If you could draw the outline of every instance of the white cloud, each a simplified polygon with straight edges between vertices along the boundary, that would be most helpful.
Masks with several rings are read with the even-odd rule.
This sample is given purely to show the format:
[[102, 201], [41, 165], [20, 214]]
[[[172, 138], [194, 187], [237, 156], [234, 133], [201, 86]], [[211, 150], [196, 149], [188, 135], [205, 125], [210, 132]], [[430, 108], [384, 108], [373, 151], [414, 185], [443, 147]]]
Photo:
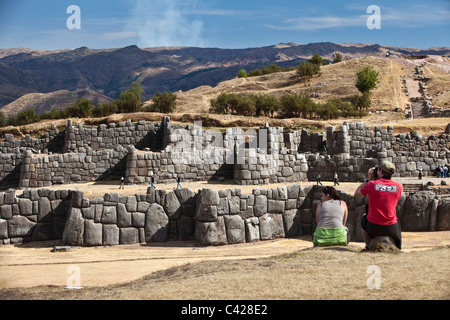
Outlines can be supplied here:
[[[449, 23], [450, 11], [444, 8], [431, 7], [424, 5], [411, 5], [402, 9], [393, 8], [388, 6], [380, 6], [381, 10], [381, 17], [382, 25], [393, 27], [412, 28], [435, 26]], [[287, 19], [283, 20], [280, 24], [276, 25], [272, 24], [268, 25], [269, 28], [279, 30], [306, 31], [329, 29], [337, 28], [358, 27], [365, 28], [367, 20], [371, 14], [366, 13], [367, 8], [363, 8], [359, 5], [347, 6], [346, 9], [353, 11], [358, 11], [364, 13], [357, 15], [346, 15], [336, 16], [330, 15], [326, 16], [306, 17], [302, 17]]]
[[142, 0], [137, 0], [131, 12], [130, 18], [124, 29], [125, 32], [132, 32], [136, 34], [138, 38], [137, 46], [142, 47], [173, 46], [203, 46], [202, 34], [203, 28], [203, 21], [188, 19], [183, 11], [196, 8], [186, 8], [186, 3], [179, 0], [156, 1]]

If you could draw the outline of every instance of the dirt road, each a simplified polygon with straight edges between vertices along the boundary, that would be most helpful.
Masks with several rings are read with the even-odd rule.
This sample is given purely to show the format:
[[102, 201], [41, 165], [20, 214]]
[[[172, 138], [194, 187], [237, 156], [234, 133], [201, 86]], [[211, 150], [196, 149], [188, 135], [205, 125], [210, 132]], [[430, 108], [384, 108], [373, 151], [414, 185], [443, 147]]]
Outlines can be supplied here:
[[[73, 284], [75, 270], [79, 270], [80, 280], [80, 285], [84, 287], [95, 287], [123, 283], [138, 279], [154, 272], [182, 265], [205, 261], [239, 259], [255, 259], [294, 252], [313, 247], [310, 235], [295, 238], [215, 247], [197, 247], [194, 242], [171, 242], [158, 244], [124, 245], [111, 247], [75, 248], [62, 252], [51, 252], [58, 242], [44, 242], [0, 247], [0, 289], [7, 288], [32, 287], [42, 285], [64, 287]], [[427, 233], [403, 233], [403, 252], [415, 251], [450, 245], [450, 231]], [[363, 243], [349, 243], [363, 248]]]

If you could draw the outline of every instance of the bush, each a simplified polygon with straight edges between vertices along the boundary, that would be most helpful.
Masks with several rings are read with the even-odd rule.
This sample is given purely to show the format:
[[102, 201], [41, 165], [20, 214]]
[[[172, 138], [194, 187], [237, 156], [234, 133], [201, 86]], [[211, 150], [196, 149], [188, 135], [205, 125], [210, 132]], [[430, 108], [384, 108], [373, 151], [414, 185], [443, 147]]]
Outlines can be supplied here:
[[152, 103], [149, 111], [151, 112], [170, 113], [175, 111], [176, 107], [176, 94], [165, 91], [164, 93], [157, 92], [153, 95], [152, 99]]
[[320, 71], [320, 65], [315, 64], [310, 62], [305, 62], [300, 64], [297, 70], [298, 75], [301, 77], [307, 77], [311, 78], [312, 77]]
[[144, 92], [143, 88], [139, 82], [133, 82], [131, 87], [126, 91], [121, 93], [118, 102], [118, 111], [121, 113], [125, 113], [134, 112], [138, 111], [141, 107], [143, 103], [141, 100], [141, 97]]
[[260, 95], [256, 97], [255, 105], [256, 109], [256, 115], [258, 116], [262, 114], [273, 117], [275, 112], [277, 112], [280, 108], [280, 102], [277, 98], [273, 96], [264, 95]]
[[248, 76], [247, 71], [245, 69], [241, 69], [240, 71], [239, 69], [238, 75], [237, 73], [238, 78], [247, 78]]

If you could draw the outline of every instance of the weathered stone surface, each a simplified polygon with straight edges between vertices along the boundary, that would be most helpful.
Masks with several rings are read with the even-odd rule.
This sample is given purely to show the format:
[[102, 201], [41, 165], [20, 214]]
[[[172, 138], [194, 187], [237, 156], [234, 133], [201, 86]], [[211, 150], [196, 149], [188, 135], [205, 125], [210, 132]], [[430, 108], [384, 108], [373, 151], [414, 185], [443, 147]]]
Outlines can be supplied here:
[[439, 201], [438, 211], [437, 212], [436, 231], [446, 231], [450, 230], [450, 198], [446, 198]]
[[288, 237], [294, 237], [302, 234], [302, 228], [300, 220], [300, 215], [298, 214], [298, 210], [294, 209], [295, 210], [290, 210], [286, 211], [282, 214], [284, 226], [285, 234]]
[[132, 228], [120, 228], [120, 232], [119, 241], [120, 244], [134, 244], [139, 243], [139, 230], [131, 227]]
[[283, 213], [285, 210], [285, 201], [279, 200], [273, 200], [269, 199], [268, 202], [268, 213]]
[[284, 237], [285, 236], [283, 224], [282, 216], [278, 214], [267, 214], [260, 217], [259, 218], [260, 234], [261, 240], [269, 240], [277, 238]]
[[182, 214], [181, 205], [175, 193], [176, 192], [169, 192], [166, 196], [166, 200], [164, 206], [165, 211], [170, 219], [175, 220], [180, 218]]
[[144, 228], [145, 224], [145, 213], [137, 212], [133, 212], [132, 211], [131, 216], [132, 227], [137, 228]]
[[118, 203], [117, 208], [117, 223], [118, 227], [123, 228], [131, 227], [132, 225], [132, 218], [131, 213], [128, 212], [126, 208], [126, 205], [122, 203]]
[[259, 217], [267, 213], [268, 212], [267, 197], [264, 195], [258, 195], [256, 196], [255, 196], [254, 215], [257, 217]]
[[45, 223], [51, 221], [52, 216], [51, 213], [51, 206], [50, 202], [48, 198], [41, 198], [38, 202], [39, 209], [38, 218], [38, 222], [40, 222]]
[[252, 217], [245, 220], [246, 240], [248, 242], [255, 242], [260, 240], [259, 220], [257, 217]]
[[34, 229], [33, 234], [31, 238], [32, 241], [40, 241], [51, 240], [55, 239], [54, 229], [53, 228], [53, 224], [51, 223], [37, 223]]
[[106, 224], [102, 225], [103, 235], [103, 245], [105, 246], [114, 245], [118, 245], [119, 243], [119, 227], [116, 226], [118, 225], [104, 225]]
[[145, 238], [146, 242], [160, 242], [167, 241], [168, 237], [169, 227], [169, 219], [162, 206], [157, 203], [152, 203], [149, 207], [146, 213], [145, 222]]
[[115, 206], [103, 206], [102, 218], [101, 219], [103, 220], [101, 220], [103, 224], [116, 224], [117, 222], [117, 207]]
[[63, 234], [62, 240], [65, 245], [78, 246], [83, 246], [84, 228], [84, 219], [82, 218], [81, 209], [77, 208], [71, 208], [69, 215], [67, 219]]
[[401, 225], [402, 231], [408, 231], [415, 232], [428, 231], [432, 207], [432, 201], [435, 197], [435, 193], [430, 191], [421, 191], [414, 194], [407, 198], [401, 220]]
[[201, 192], [201, 202], [203, 205], [218, 206], [219, 204], [219, 195], [217, 190], [215, 190], [207, 188], [203, 188]]
[[31, 200], [29, 199], [19, 199], [18, 205], [19, 203], [19, 209], [22, 216], [28, 216], [33, 215], [33, 205]]
[[396, 252], [400, 250], [396, 247], [394, 240], [390, 237], [386, 236], [382, 236], [371, 239], [369, 246], [369, 251], [376, 251], [381, 252], [392, 251]]
[[182, 215], [178, 221], [177, 219], [177, 237], [179, 241], [193, 240], [194, 238], [195, 226], [195, 221], [193, 218], [186, 216]]
[[225, 215], [224, 218], [226, 229], [227, 239], [229, 244], [241, 243], [245, 242], [245, 223], [243, 219], [238, 215]]
[[199, 244], [204, 245], [212, 245], [214, 246], [227, 244], [226, 230], [224, 221], [223, 216], [219, 216], [216, 222], [201, 222], [197, 221], [195, 228], [195, 239]]
[[103, 225], [99, 223], [96, 223], [92, 220], [85, 220], [84, 225], [84, 241], [83, 245], [86, 246], [99, 246], [103, 245]]
[[0, 239], [7, 239], [8, 237], [8, 222], [6, 220], [0, 219]]
[[174, 191], [177, 197], [180, 204], [182, 205], [187, 204], [191, 205], [194, 203], [194, 199], [195, 193], [192, 191], [186, 188], [182, 188], [180, 189], [175, 189]]
[[196, 211], [196, 213], [195, 217], [197, 221], [204, 222], [212, 222], [217, 221], [218, 216], [217, 212], [217, 208], [216, 206], [208, 205], [204, 205], [200, 203]]

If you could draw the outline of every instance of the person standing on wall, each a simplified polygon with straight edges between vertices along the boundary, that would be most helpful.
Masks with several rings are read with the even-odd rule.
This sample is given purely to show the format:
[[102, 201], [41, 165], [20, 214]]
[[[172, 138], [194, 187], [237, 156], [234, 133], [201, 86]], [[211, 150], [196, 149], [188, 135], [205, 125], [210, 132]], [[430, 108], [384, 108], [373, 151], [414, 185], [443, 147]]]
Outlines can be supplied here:
[[124, 185], [125, 179], [122, 175], [119, 189], [124, 189]]
[[393, 239], [398, 249], [401, 250], [402, 239], [400, 226], [397, 220], [396, 207], [402, 193], [403, 188], [401, 184], [390, 179], [395, 172], [395, 168], [394, 164], [388, 161], [381, 161], [381, 163], [374, 168], [368, 169], [368, 177], [363, 184], [361, 184], [355, 192], [355, 197], [363, 197], [367, 195], [369, 198], [368, 213], [363, 215], [361, 219], [361, 229], [364, 240], [366, 244], [366, 249], [368, 249], [371, 239], [380, 236], [388, 236]]

